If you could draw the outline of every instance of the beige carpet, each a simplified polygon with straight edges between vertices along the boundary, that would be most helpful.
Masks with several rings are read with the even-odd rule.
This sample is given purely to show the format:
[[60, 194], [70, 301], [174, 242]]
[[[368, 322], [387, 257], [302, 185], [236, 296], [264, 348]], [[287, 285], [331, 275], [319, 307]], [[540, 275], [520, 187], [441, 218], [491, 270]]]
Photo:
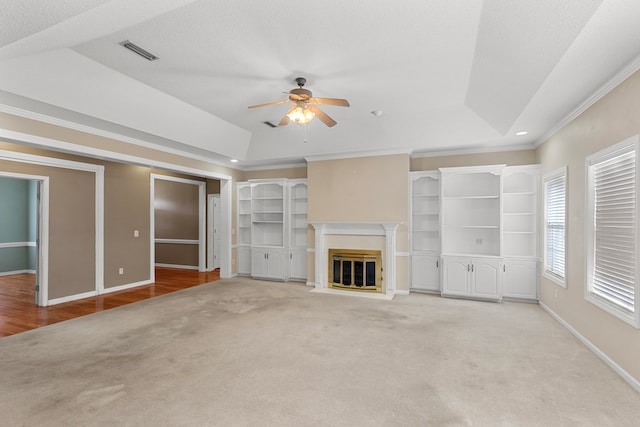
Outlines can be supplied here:
[[238, 279], [223, 280], [150, 300], [0, 339], [0, 425], [12, 426], [491, 426], [631, 426], [640, 423], [640, 395], [536, 305], [512, 303], [494, 304], [415, 294], [384, 301], [311, 293], [304, 284], [274, 283]]

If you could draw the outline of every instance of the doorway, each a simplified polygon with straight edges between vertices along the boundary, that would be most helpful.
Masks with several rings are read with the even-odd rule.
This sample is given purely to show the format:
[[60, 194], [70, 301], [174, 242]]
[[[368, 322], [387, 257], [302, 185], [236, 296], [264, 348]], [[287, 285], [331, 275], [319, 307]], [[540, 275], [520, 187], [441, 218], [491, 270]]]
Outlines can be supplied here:
[[49, 181], [48, 177], [6, 172], [0, 172], [0, 198], [4, 202], [0, 206], [0, 216], [3, 220], [0, 224], [0, 276], [5, 284], [12, 284], [21, 288], [18, 292], [33, 292], [33, 303], [38, 306], [46, 306], [48, 294], [48, 268], [46, 252], [48, 247], [48, 188]]

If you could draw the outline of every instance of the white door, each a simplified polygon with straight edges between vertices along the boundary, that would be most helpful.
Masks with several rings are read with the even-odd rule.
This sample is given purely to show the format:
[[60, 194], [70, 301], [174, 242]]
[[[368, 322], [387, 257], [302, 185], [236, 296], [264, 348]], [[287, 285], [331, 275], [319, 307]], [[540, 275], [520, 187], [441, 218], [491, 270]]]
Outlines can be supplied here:
[[473, 263], [472, 274], [474, 283], [473, 290], [474, 295], [482, 298], [499, 299], [500, 297], [500, 261], [474, 260]]
[[413, 289], [435, 291], [440, 291], [440, 263], [439, 256], [431, 255], [413, 255], [411, 260], [412, 274], [411, 281], [412, 279], [411, 288]]
[[444, 269], [443, 274], [443, 283], [442, 294], [444, 295], [448, 294], [453, 295], [467, 296], [470, 295], [469, 277], [470, 273], [470, 266], [471, 260], [464, 258], [448, 258], [443, 258]]
[[267, 277], [267, 251], [264, 249], [251, 248], [251, 275], [254, 277]]
[[286, 267], [288, 259], [284, 250], [269, 250], [266, 255], [267, 255], [267, 277], [275, 279], [286, 279]]
[[537, 299], [537, 263], [534, 261], [512, 260], [505, 260], [503, 270], [503, 297], [529, 299]]

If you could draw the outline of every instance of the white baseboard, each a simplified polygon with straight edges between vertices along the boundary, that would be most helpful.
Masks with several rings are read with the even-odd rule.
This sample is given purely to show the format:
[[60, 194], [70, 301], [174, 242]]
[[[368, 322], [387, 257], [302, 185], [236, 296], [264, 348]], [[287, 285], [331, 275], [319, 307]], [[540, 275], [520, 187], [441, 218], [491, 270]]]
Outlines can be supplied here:
[[602, 351], [582, 335], [562, 318], [541, 301], [539, 301], [540, 307], [544, 310], [568, 330], [588, 348], [604, 362], [627, 382], [637, 391], [640, 392], [640, 381], [632, 376]]
[[127, 284], [104, 288], [103, 293], [110, 293], [129, 289], [153, 283], [155, 283], [151, 280], [143, 280], [145, 281], [141, 281]]
[[0, 276], [5, 276], [21, 274], [36, 274], [36, 271], [34, 270], [15, 270], [17, 271], [0, 272]]
[[47, 306], [55, 305], [58, 304], [77, 300], [96, 296], [98, 295], [97, 291], [93, 290], [95, 291], [91, 291], [73, 295], [52, 299], [47, 302]]
[[316, 283], [315, 282], [311, 282], [307, 281], [306, 284], [307, 286], [311, 287], [315, 287], [316, 285]]
[[410, 293], [410, 291], [406, 290], [396, 290], [395, 293], [397, 295], [409, 295]]
[[157, 263], [156, 262], [155, 267], [177, 268], [180, 269], [199, 270], [199, 266], [182, 265], [170, 264]]

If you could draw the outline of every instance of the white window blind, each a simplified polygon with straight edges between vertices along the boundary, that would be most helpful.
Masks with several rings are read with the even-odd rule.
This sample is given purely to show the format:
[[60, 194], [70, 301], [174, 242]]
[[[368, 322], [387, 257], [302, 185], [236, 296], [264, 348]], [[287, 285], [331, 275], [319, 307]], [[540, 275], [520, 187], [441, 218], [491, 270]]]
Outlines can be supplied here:
[[545, 271], [563, 280], [565, 276], [565, 221], [566, 215], [565, 211], [566, 175], [564, 170], [559, 174], [555, 174], [545, 181], [545, 226], [546, 230], [545, 253]]
[[633, 150], [590, 165], [590, 171], [592, 186], [593, 208], [593, 257], [590, 288], [590, 292], [627, 311], [633, 313], [635, 309], [636, 245], [636, 151]]

